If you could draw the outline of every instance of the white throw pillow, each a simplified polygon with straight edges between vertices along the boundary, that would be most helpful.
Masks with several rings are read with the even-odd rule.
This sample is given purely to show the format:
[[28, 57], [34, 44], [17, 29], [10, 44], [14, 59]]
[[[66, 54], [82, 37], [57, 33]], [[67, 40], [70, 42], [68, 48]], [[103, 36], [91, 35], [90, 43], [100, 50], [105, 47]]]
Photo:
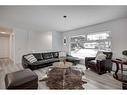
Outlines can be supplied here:
[[99, 54], [103, 54], [103, 52], [102, 51], [98, 51], [96, 55], [96, 58]]
[[31, 63], [33, 63], [37, 61], [38, 60], [34, 57], [35, 56], [31, 54], [24, 57]]
[[59, 51], [59, 57], [66, 57], [66, 52], [61, 51], [60, 53]]
[[102, 53], [101, 53], [97, 55], [95, 59], [95, 60], [99, 60], [100, 61], [106, 59], [106, 55]]

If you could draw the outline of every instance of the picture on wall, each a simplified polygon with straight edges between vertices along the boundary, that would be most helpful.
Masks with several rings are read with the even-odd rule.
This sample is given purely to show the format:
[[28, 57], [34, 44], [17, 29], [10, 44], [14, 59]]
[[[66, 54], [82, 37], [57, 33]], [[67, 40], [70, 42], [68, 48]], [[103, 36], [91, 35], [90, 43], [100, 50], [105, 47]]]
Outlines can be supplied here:
[[66, 44], [66, 38], [64, 36], [63, 42], [65, 46]]

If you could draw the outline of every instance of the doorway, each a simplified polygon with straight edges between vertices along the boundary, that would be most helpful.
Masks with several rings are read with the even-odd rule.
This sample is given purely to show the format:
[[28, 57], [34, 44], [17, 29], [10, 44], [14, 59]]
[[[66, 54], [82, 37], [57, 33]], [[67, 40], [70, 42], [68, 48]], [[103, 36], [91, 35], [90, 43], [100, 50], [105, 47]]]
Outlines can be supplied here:
[[4, 64], [5, 65], [9, 63], [14, 63], [14, 36], [12, 30], [7, 28], [0, 27], [0, 64], [3, 65]]

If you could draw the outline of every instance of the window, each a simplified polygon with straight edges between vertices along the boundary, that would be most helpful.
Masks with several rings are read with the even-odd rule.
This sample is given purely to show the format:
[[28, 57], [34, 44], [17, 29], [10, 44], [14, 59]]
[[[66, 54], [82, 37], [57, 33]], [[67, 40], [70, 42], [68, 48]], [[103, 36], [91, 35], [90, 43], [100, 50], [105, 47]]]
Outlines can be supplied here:
[[75, 51], [80, 49], [83, 48], [84, 48], [85, 36], [78, 36], [76, 37], [72, 37], [71, 40], [71, 51]]
[[111, 49], [111, 39], [110, 35], [111, 36], [109, 31], [105, 31], [107, 32], [92, 33], [85, 35], [81, 35], [73, 37], [70, 38], [70, 51], [71, 55], [76, 57], [83, 58], [83, 59], [88, 56], [95, 56], [98, 50], [106, 51], [110, 51]]
[[[110, 40], [111, 36], [110, 38], [110, 32], [108, 31], [104, 32], [89, 34], [87, 36], [87, 42], [90, 42], [86, 45], [85, 43], [85, 47], [87, 48], [92, 48], [104, 51], [110, 51], [111, 50], [110, 45], [111, 47], [111, 38]], [[88, 47], [88, 46], [89, 46], [90, 47]]]
[[84, 47], [87, 48], [91, 48], [92, 49], [96, 48], [97, 45], [98, 47], [98, 43], [96, 42], [92, 42], [90, 43], [84, 43]]
[[106, 32], [102, 33], [96, 33], [87, 35], [87, 40], [101, 40], [108, 39], [109, 35], [109, 32]]

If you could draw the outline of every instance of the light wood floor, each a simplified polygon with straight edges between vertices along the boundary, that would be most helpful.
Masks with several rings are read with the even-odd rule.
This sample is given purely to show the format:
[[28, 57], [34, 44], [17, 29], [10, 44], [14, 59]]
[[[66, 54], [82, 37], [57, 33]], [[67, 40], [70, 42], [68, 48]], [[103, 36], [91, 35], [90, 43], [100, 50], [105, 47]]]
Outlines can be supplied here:
[[[88, 69], [89, 70], [86, 70], [85, 69], [85, 66], [83, 65], [79, 65], [76, 67], [79, 67], [83, 69], [85, 70], [85, 72], [85, 76], [86, 78], [87, 84], [84, 84], [85, 89], [112, 89], [110, 90], [117, 89], [121, 89], [122, 85], [122, 83], [118, 81], [113, 78], [112, 73], [108, 73], [101, 75], [99, 75]], [[2, 60], [0, 58], [0, 89], [5, 89], [5, 87], [4, 78], [6, 73], [14, 72], [20, 70], [24, 69], [23, 68], [21, 64], [13, 64], [10, 60], [6, 59]], [[39, 80], [43, 78], [46, 72], [49, 68], [50, 67], [45, 67], [47, 68], [43, 68], [36, 70], [33, 71], [38, 75], [39, 79]], [[39, 82], [38, 90], [39, 89], [48, 89], [48, 88], [45, 83], [46, 82]]]

